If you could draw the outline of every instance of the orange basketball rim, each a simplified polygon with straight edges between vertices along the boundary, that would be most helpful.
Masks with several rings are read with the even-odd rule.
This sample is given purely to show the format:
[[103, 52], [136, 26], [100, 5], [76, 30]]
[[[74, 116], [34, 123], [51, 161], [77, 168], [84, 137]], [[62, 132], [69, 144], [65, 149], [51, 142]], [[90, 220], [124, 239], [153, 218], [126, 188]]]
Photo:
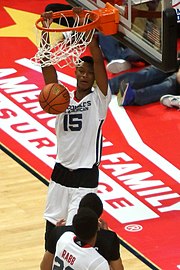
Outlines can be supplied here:
[[[59, 23], [55, 25], [55, 26], [51, 24], [47, 25], [47, 28], [42, 26], [43, 19], [45, 18], [41, 17], [35, 23], [37, 30], [38, 52], [31, 59], [32, 62], [43, 67], [51, 65], [57, 65], [61, 68], [68, 66], [73, 68], [81, 63], [80, 57], [85, 51], [88, 45], [91, 41], [96, 30], [97, 29], [105, 35], [112, 35], [118, 33], [119, 17], [119, 11], [115, 7], [108, 3], [106, 3], [106, 6], [93, 11], [87, 10], [80, 10], [80, 12], [76, 12], [72, 10], [61, 11], [53, 13], [52, 18], [59, 19]], [[74, 20], [73, 27], [70, 27], [68, 20], [70, 17]], [[51, 36], [50, 41], [47, 38], [47, 33]], [[66, 26], [60, 21], [66, 20]], [[58, 39], [56, 41], [56, 34], [60, 33], [62, 35], [58, 35]], [[53, 44], [53, 36], [55, 41]]]
[[[88, 20], [87, 24], [75, 26], [75, 27], [52, 28], [48, 28], [42, 27], [40, 23], [44, 20], [42, 17], [37, 20], [35, 24], [37, 29], [44, 31], [51, 32], [63, 32], [70, 31], [85, 32], [96, 28], [97, 29], [101, 32], [106, 35], [111, 35], [116, 34], [118, 30], [119, 18], [119, 13], [118, 9], [113, 6], [109, 3], [107, 2], [105, 7], [104, 8], [100, 8], [96, 10], [90, 11], [92, 10], [84, 10], [80, 13], [79, 17], [84, 18], [87, 14], [88, 16]], [[78, 15], [73, 12], [73, 10], [64, 10], [66, 11], [54, 12], [53, 14], [53, 18], [62, 18], [60, 17], [66, 18], [71, 17], [78, 16]]]

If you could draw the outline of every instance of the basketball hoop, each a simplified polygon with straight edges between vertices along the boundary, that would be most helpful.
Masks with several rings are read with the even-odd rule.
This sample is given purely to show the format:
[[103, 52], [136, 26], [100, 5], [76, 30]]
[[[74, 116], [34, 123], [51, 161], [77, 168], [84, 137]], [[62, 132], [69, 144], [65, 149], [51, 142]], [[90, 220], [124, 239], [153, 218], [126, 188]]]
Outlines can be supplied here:
[[[37, 31], [36, 35], [38, 46], [38, 50], [34, 57], [30, 59], [34, 63], [43, 67], [51, 65], [57, 65], [61, 68], [67, 66], [74, 67], [81, 63], [80, 57], [85, 51], [88, 45], [91, 41], [93, 37], [94, 33], [96, 29], [100, 31], [106, 35], [111, 35], [117, 33], [118, 29], [119, 19], [119, 11], [115, 7], [108, 3], [107, 2], [105, 8], [101, 8], [93, 11], [88, 10], [84, 10], [79, 14], [74, 13], [73, 10], [67, 10], [53, 13], [53, 19], [59, 19], [59, 24], [52, 24], [48, 27], [41, 27], [43, 19], [42, 17], [37, 20], [35, 24]], [[68, 18], [73, 18], [74, 22], [72, 27], [69, 26]], [[67, 26], [62, 26], [61, 21], [62, 19], [66, 21]], [[48, 42], [47, 33], [49, 33], [50, 39], [50, 43]], [[79, 24], [81, 19], [81, 26]]]

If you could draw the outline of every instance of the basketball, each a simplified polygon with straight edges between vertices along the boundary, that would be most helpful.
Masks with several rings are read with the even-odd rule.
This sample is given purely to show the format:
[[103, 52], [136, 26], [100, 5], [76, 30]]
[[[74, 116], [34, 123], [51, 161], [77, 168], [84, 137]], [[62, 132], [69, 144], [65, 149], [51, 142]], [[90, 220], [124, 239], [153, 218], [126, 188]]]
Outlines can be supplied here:
[[44, 86], [40, 93], [39, 98], [39, 102], [42, 109], [46, 112], [50, 114], [59, 114], [63, 112], [67, 109], [68, 106], [70, 101], [70, 97], [68, 89], [63, 85], [58, 83], [52, 83]]

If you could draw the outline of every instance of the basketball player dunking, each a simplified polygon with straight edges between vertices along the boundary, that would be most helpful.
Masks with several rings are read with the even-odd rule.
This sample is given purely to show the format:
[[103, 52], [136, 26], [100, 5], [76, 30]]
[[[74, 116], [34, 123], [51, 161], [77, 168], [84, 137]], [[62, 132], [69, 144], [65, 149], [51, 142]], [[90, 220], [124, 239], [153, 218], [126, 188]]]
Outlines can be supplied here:
[[[79, 203], [82, 197], [89, 192], [97, 192], [99, 173], [98, 166], [100, 162], [102, 146], [102, 125], [105, 119], [111, 97], [111, 92], [108, 84], [108, 80], [102, 54], [98, 44], [98, 41], [94, 35], [89, 47], [92, 56], [85, 56], [81, 58], [83, 62], [80, 66], [76, 67], [75, 74], [77, 81], [77, 86], [75, 90], [70, 93], [70, 102], [69, 106], [65, 112], [57, 115], [55, 127], [57, 138], [57, 154], [55, 166], [52, 173], [48, 189], [47, 200], [44, 216], [46, 220], [46, 241], [51, 230], [62, 217], [66, 220], [66, 225], [72, 224], [72, 217], [76, 214]], [[58, 83], [57, 74], [54, 66], [50, 65], [42, 68], [44, 79], [46, 84], [53, 83]], [[52, 23], [52, 12], [46, 12], [41, 15], [45, 20], [43, 23], [46, 28], [47, 22]], [[93, 86], [96, 80], [96, 86]]]

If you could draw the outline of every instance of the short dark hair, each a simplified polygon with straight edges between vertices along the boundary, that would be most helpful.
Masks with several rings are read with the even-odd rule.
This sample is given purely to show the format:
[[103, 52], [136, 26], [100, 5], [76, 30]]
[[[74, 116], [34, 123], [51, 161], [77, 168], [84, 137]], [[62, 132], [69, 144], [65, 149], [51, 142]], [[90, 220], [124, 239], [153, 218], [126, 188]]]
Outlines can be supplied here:
[[92, 65], [94, 64], [94, 61], [92, 57], [90, 56], [84, 56], [80, 58], [82, 61], [88, 63]]
[[86, 242], [93, 238], [94, 237], [98, 229], [98, 217], [94, 211], [89, 208], [83, 207], [79, 209], [77, 214], [74, 216], [72, 224], [73, 224], [75, 234], [81, 241]]
[[79, 206], [79, 210], [82, 207], [87, 207], [94, 211], [97, 214], [98, 218], [100, 217], [103, 211], [103, 204], [101, 200], [97, 194], [95, 193], [89, 193], [85, 195], [81, 200]]

